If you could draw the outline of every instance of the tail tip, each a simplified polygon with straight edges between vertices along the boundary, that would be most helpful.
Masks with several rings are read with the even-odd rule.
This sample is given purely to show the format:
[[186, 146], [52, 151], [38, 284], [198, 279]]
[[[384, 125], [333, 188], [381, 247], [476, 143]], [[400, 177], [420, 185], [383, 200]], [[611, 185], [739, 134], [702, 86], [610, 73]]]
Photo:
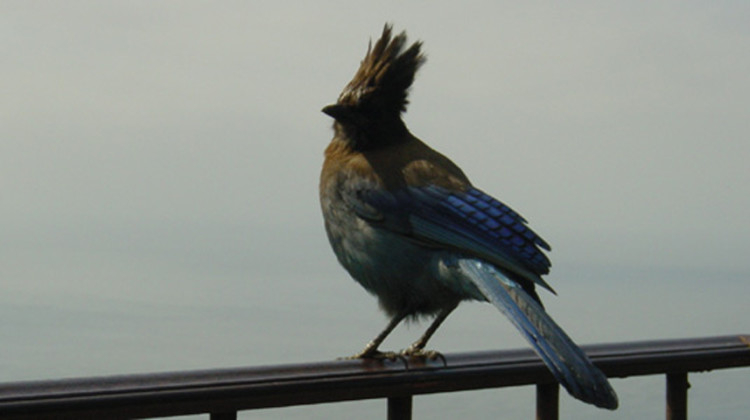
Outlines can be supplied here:
[[592, 393], [582, 396], [576, 396], [583, 401], [594, 405], [597, 407], [610, 410], [615, 410], [618, 408], [619, 404], [618, 398], [615, 392], [607, 382], [601, 387], [595, 388]]

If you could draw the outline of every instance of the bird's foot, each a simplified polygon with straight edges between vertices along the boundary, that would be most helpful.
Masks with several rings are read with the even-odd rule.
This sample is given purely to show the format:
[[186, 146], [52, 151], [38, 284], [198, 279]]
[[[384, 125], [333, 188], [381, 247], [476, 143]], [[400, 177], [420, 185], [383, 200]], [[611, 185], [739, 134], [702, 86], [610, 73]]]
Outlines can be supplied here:
[[421, 347], [412, 345], [406, 349], [402, 350], [400, 354], [404, 357], [409, 357], [424, 358], [432, 361], [441, 360], [443, 364], [447, 364], [445, 357], [440, 352], [433, 350], [426, 350]]

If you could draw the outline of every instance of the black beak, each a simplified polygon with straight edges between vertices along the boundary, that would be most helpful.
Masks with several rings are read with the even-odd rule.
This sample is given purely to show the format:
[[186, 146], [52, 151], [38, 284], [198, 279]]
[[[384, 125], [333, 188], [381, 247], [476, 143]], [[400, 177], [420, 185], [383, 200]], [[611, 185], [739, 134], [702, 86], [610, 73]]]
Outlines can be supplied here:
[[334, 104], [326, 106], [321, 111], [338, 121], [347, 120], [351, 120], [352, 112], [349, 107], [343, 105], [338, 104]]

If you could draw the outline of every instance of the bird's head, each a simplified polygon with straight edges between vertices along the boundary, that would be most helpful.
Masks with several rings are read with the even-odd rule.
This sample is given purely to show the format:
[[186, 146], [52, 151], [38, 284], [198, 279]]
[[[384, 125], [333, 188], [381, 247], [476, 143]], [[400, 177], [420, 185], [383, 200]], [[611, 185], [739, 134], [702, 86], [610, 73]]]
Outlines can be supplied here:
[[373, 47], [371, 41], [366, 55], [354, 77], [343, 90], [335, 104], [324, 107], [322, 111], [336, 120], [335, 128], [355, 149], [364, 149], [382, 146], [398, 140], [400, 134], [406, 132], [406, 128], [401, 119], [401, 113], [406, 110], [408, 91], [414, 79], [416, 71], [425, 62], [425, 58], [420, 52], [421, 42], [415, 42], [406, 49], [406, 34], [403, 32], [394, 37], [391, 36], [392, 29], [391, 25], [386, 24], [380, 37]]

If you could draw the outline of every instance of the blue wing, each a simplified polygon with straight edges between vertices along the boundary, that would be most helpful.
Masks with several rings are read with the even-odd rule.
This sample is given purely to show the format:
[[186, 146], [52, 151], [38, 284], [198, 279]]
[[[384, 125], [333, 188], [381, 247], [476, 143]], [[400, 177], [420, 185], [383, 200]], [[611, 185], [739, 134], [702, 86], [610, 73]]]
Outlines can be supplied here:
[[433, 185], [417, 187], [407, 187], [394, 192], [384, 192], [380, 190], [361, 190], [358, 195], [359, 207], [355, 208], [362, 217], [385, 224], [387, 228], [397, 231], [429, 245], [456, 250], [468, 255], [472, 255], [492, 263], [502, 269], [554, 291], [540, 276], [549, 272], [550, 261], [541, 249], [550, 250], [550, 246], [538, 235], [528, 227], [524, 218], [504, 204], [476, 188], [470, 187], [463, 191], [454, 191]]

